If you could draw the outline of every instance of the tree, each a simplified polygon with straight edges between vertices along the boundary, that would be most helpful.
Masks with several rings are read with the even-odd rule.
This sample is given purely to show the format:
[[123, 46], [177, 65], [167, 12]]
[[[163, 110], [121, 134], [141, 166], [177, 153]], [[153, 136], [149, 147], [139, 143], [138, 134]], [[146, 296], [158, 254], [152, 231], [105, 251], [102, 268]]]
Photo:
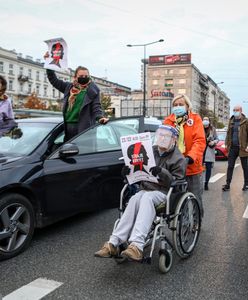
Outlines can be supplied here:
[[103, 94], [101, 94], [101, 104], [102, 108], [107, 116], [112, 116], [113, 114], [113, 110], [111, 108], [112, 103], [111, 101], [111, 97], [109, 96], [107, 96]]
[[27, 97], [27, 100], [25, 104], [24, 105], [25, 108], [34, 109], [42, 109], [42, 110], [46, 109], [46, 105], [38, 98], [35, 92], [31, 92], [33, 93], [31, 95]]

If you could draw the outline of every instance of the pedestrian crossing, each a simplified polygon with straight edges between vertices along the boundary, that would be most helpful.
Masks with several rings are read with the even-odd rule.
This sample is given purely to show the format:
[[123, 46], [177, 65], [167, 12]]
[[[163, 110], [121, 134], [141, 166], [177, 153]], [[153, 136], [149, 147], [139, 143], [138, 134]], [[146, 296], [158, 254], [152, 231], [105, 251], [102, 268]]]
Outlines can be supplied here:
[[[25, 285], [11, 293], [2, 298], [2, 300], [21, 300], [19, 299], [26, 300], [39, 300], [41, 299], [52, 292], [63, 284], [63, 283], [51, 280], [49, 280], [45, 278], [39, 278], [35, 280], [26, 285]], [[0, 300], [1, 300], [1, 296], [0, 295]]]

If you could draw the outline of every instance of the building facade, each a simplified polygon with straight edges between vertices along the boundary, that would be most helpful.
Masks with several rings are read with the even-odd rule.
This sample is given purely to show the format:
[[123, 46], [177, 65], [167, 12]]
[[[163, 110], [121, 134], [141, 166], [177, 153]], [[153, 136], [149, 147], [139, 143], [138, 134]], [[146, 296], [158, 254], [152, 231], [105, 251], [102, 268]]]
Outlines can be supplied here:
[[219, 121], [224, 124], [228, 123], [230, 108], [230, 100], [227, 96], [213, 80], [207, 74], [202, 74], [198, 68], [193, 64], [191, 62], [191, 54], [187, 53], [188, 54], [178, 54], [168, 55], [150, 56], [147, 66], [147, 103], [152, 102], [159, 107], [160, 106], [164, 108], [159, 111], [155, 112], [154, 116], [158, 116], [163, 110], [166, 116], [170, 113], [171, 105], [171, 101], [174, 95], [181, 94], [187, 95], [191, 100], [194, 112], [202, 113], [205, 111], [212, 111]]
[[[48, 107], [52, 105], [55, 106], [60, 106], [63, 95], [51, 85], [48, 81], [44, 67], [44, 63], [39, 59], [34, 60], [33, 57], [26, 55], [24, 58], [23, 54], [1, 48], [0, 49], [0, 75], [4, 76], [8, 83], [7, 94], [12, 98], [13, 106], [16, 108], [21, 108], [24, 104], [29, 96], [33, 93]], [[100, 78], [90, 75], [98, 86], [103, 94], [118, 97], [128, 97], [131, 93], [131, 88], [109, 81], [105, 78]], [[74, 70], [68, 68], [68, 71], [58, 72], [56, 70], [57, 77], [65, 81], [73, 81]]]

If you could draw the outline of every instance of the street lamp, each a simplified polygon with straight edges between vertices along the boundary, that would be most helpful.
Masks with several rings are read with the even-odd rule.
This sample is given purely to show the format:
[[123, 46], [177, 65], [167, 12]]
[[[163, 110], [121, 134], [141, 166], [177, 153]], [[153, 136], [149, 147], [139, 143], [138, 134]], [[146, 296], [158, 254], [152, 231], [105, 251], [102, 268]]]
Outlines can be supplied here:
[[[216, 114], [215, 116], [216, 110], [216, 90], [214, 93], [214, 126], [216, 126]], [[215, 84], [218, 86], [220, 84], [221, 84], [225, 83], [223, 81]]]
[[128, 44], [127, 47], [137, 47], [141, 46], [144, 47], [144, 54], [143, 65], [144, 63], [143, 72], [143, 115], [145, 118], [146, 114], [146, 46], [157, 43], [161, 42], [165, 42], [163, 41], [165, 40], [161, 39], [160, 40], [148, 43], [142, 44]]

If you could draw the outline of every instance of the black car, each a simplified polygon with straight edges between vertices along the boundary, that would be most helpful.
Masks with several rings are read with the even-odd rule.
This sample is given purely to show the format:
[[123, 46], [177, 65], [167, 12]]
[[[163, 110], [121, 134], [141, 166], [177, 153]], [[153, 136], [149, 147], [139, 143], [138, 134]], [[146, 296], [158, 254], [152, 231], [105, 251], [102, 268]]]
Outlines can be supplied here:
[[91, 211], [118, 206], [120, 191], [123, 185], [123, 179], [120, 172], [124, 162], [119, 159], [122, 155], [120, 141], [120, 136], [135, 134], [144, 131], [144, 121], [141, 117], [130, 118], [135, 127], [126, 125], [127, 118], [109, 121], [106, 125], [96, 125], [80, 134], [63, 145], [64, 132], [62, 118], [36, 118], [19, 120], [17, 129], [0, 138], [0, 260], [15, 256], [25, 249], [30, 243], [35, 227], [40, 228], [82, 211]]

